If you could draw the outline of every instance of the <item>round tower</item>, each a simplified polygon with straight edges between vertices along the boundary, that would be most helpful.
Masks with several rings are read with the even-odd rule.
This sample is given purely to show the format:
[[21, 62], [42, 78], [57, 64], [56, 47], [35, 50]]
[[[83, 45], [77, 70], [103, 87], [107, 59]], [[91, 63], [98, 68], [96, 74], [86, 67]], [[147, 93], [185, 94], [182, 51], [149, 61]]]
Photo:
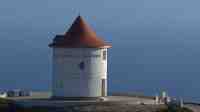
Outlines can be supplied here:
[[49, 47], [53, 48], [53, 70], [52, 87], [52, 91], [53, 97], [60, 98], [71, 98], [92, 97], [101, 97], [107, 95], [107, 49], [111, 47], [111, 45], [104, 42], [101, 38], [97, 37], [96, 33], [88, 26], [81, 16], [78, 16], [69, 29], [65, 34], [56, 36], [51, 44], [49, 44]]

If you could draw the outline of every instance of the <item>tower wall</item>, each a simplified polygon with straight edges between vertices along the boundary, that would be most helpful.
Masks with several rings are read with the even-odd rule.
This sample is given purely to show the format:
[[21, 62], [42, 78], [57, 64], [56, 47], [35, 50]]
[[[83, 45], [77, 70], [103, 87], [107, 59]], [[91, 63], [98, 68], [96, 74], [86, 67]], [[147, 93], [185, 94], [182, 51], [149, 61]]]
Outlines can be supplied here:
[[[53, 83], [52, 81], [53, 87], [52, 85], [53, 96], [58, 97], [93, 97], [106, 96], [107, 94], [107, 49], [105, 48], [53, 48]], [[102, 80], [104, 79], [105, 81]]]

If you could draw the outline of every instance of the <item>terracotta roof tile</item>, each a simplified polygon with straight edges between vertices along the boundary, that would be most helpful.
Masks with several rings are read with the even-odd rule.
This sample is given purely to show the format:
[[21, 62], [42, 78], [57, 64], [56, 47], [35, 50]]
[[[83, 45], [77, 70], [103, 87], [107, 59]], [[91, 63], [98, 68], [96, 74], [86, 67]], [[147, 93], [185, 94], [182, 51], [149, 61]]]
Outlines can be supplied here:
[[103, 41], [101, 38], [97, 37], [96, 33], [90, 28], [82, 18], [81, 16], [78, 16], [69, 29], [64, 35], [58, 35], [54, 38], [53, 43], [49, 44], [50, 47], [56, 47], [73, 48], [107, 48], [111, 47], [111, 45]]

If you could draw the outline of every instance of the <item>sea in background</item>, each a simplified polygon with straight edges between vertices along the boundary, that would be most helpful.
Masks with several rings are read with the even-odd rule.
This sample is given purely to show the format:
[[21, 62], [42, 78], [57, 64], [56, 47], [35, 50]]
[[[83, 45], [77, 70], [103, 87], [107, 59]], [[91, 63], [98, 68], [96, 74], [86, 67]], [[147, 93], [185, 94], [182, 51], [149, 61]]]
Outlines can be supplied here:
[[[64, 0], [58, 2], [54, 2], [50, 0], [38, 1], [31, 1], [21, 0], [24, 2], [11, 1], [15, 3], [10, 4], [10, 0], [0, 2], [0, 57], [0, 89], [16, 89], [20, 88], [38, 91], [45, 91], [50, 90], [51, 84], [51, 58], [52, 52], [48, 45], [56, 34], [61, 34], [65, 32], [78, 14], [79, 10], [84, 13], [81, 14], [97, 33], [100, 36], [114, 45], [108, 52], [108, 64], [109, 92], [132, 92], [143, 93], [146, 95], [154, 95], [162, 91], [167, 91], [169, 95], [178, 98], [183, 98], [188, 101], [195, 101], [200, 102], [200, 88], [199, 83], [200, 75], [200, 35], [199, 28], [200, 30], [199, 1], [173, 0], [166, 1], [148, 0], [133, 1], [121, 2], [116, 2], [111, 6], [113, 0], [108, 1], [104, 3], [100, 1], [93, 2], [92, 6], [88, 8], [89, 3], [78, 3], [78, 6], [74, 6], [77, 1], [71, 1], [66, 5]], [[75, 10], [71, 7], [80, 7]], [[90, 8], [95, 9], [90, 11]]]

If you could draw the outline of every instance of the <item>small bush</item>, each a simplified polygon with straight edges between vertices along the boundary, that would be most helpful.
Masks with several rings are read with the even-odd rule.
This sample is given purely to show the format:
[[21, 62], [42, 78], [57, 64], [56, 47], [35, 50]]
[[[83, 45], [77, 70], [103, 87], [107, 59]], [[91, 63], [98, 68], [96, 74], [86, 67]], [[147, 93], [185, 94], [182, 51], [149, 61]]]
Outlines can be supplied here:
[[0, 112], [9, 112], [10, 103], [12, 103], [12, 101], [10, 100], [0, 98]]

